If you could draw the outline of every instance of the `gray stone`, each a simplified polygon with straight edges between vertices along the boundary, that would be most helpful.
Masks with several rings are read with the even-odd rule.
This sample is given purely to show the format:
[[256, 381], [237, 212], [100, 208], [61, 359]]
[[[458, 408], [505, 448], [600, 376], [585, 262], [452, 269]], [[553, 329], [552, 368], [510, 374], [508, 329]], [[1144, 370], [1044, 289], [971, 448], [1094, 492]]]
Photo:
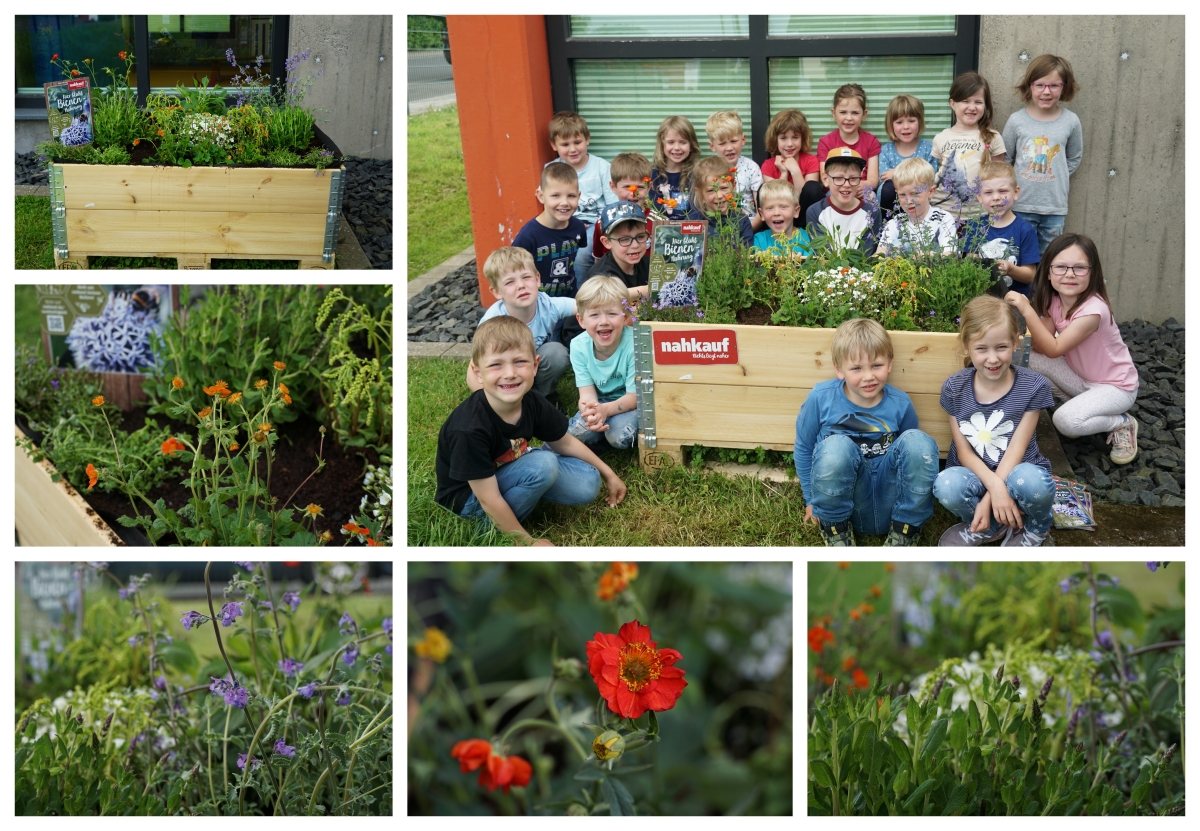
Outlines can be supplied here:
[[1135, 504], [1137, 501], [1137, 495], [1131, 491], [1123, 490], [1117, 490], [1111, 493], [1113, 501], [1119, 504]]
[[456, 327], [449, 330], [451, 335], [463, 338], [470, 337], [473, 333], [473, 329], [465, 327]]
[[1098, 467], [1099, 463], [1099, 456], [1092, 454], [1085, 454], [1080, 456], [1079, 457], [1079, 461], [1088, 466], [1093, 467]]
[[1097, 488], [1108, 488], [1111, 484], [1111, 479], [1099, 468], [1093, 465], [1089, 465], [1085, 474], [1087, 481]]
[[1141, 491], [1138, 495], [1138, 499], [1140, 504], [1148, 506], [1157, 506], [1161, 505], [1159, 498], [1154, 493], [1147, 491]]
[[1179, 462], [1172, 456], [1156, 456], [1153, 461], [1155, 466], [1168, 471], [1173, 471], [1179, 468]]
[[1181, 408], [1174, 406], [1169, 406], [1165, 408], [1164, 414], [1168, 424], [1175, 425], [1182, 425], [1184, 422], [1184, 413]]
[[1179, 497], [1172, 495], [1167, 495], [1161, 498], [1161, 504], [1166, 507], [1185, 507], [1185, 500]]
[[432, 313], [432, 310], [428, 308], [424, 308], [409, 319], [416, 321], [423, 321], [430, 317]]
[[423, 325], [419, 325], [415, 326], [408, 326], [408, 336], [410, 337], [421, 334], [427, 328]]

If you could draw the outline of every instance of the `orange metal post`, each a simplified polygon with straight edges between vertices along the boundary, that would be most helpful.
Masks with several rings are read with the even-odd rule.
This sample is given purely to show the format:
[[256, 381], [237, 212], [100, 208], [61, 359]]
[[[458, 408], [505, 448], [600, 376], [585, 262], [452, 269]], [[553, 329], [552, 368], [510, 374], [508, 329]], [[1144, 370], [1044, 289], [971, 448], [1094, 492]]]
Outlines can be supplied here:
[[503, 15], [461, 16], [447, 16], [475, 250], [479, 271], [480, 301], [486, 307], [496, 302], [483, 275], [483, 261], [498, 247], [509, 245], [522, 225], [542, 210], [534, 195], [543, 166], [555, 156], [546, 131], [553, 112], [544, 18], [537, 15]]

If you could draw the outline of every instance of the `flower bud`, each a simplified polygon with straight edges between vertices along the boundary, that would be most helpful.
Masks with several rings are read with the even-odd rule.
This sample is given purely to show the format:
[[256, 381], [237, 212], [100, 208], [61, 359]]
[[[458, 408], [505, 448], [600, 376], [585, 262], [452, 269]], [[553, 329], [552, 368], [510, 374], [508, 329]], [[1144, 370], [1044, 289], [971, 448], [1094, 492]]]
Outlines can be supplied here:
[[876, 689], [882, 687], [882, 672], [881, 670], [877, 672], [874, 687]]
[[892, 700], [895, 696], [895, 683], [888, 685], [887, 692], [887, 697]]
[[625, 750], [625, 738], [615, 730], [608, 730], [596, 737], [592, 745], [593, 754], [601, 761], [607, 761], [618, 758]]
[[1078, 753], [1084, 753], [1084, 744], [1082, 741], [1075, 744], [1075, 751]]
[[1114, 749], [1120, 746], [1124, 741], [1129, 730], [1123, 730], [1115, 736], [1110, 745], [1110, 747]]
[[1041, 701], [1045, 702], [1050, 692], [1054, 680], [1054, 676], [1050, 675], [1045, 682], [1038, 696]]
[[1164, 755], [1161, 763], [1164, 768], [1170, 763], [1177, 750], [1177, 744], [1172, 744], [1167, 750]]
[[553, 676], [556, 678], [564, 678], [570, 680], [577, 680], [581, 677], [585, 668], [584, 664], [576, 658], [572, 657], [555, 660], [553, 668]]
[[78, 714], [77, 713], [76, 719], [77, 723], [81, 725], [84, 723], [84, 718], [82, 713]]
[[947, 675], [943, 675], [938, 681], [933, 689], [930, 700], [936, 702], [947, 678]]
[[101, 733], [106, 736], [111, 724], [116, 711], [109, 714], [103, 724]]
[[1019, 690], [1021, 683], [1020, 677], [1018, 675], [1014, 675], [1012, 679], [1011, 683], [1014, 689], [1014, 691]]
[[1003, 678], [1005, 666], [1005, 664], [1001, 663], [995, 674], [994, 679], [995, 684], [1000, 684]]
[[589, 815], [587, 807], [577, 802], [573, 802], [567, 806], [566, 813], [567, 816], [580, 817], [585, 817]]

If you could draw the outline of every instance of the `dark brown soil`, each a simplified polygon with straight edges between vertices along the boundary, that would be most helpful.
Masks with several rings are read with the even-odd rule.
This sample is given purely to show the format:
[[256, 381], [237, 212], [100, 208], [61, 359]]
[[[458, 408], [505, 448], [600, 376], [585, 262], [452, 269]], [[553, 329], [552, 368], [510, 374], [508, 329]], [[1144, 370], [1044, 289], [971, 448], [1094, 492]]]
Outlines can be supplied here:
[[764, 303], [756, 303], [746, 309], [738, 310], [736, 317], [739, 324], [754, 325], [770, 325], [771, 321], [772, 309]]

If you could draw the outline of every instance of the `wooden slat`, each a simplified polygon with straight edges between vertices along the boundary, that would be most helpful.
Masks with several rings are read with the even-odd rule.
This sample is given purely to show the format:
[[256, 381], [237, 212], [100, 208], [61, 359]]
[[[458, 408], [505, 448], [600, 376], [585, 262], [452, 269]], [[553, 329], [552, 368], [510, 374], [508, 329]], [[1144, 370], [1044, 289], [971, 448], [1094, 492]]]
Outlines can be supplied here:
[[[124, 543], [64, 478], [55, 484], [50, 478], [55, 469], [48, 460], [35, 464], [24, 449], [18, 447], [15, 454], [15, 520], [16, 530], [21, 546], [116, 546]], [[14, 428], [17, 439], [24, 436], [19, 428]]]
[[[692, 332], [698, 329], [727, 328], [736, 331], [739, 363], [722, 365], [655, 365], [655, 383], [664, 382], [699, 385], [728, 384], [741, 386], [810, 389], [817, 383], [836, 377], [830, 353], [833, 330], [790, 327], [742, 326], [706, 326], [654, 322], [650, 324], [654, 331]], [[963, 367], [956, 333], [890, 332], [895, 357], [889, 382], [909, 393], [939, 393], [947, 377]]]
[[128, 165], [116, 166], [65, 164], [64, 168], [65, 202], [68, 212], [86, 210], [225, 212], [232, 211], [275, 214], [324, 214], [328, 211], [331, 181], [328, 170], [317, 176], [313, 170], [280, 168], [146, 167]]
[[158, 250], [179, 253], [238, 254], [248, 257], [259, 255], [289, 255], [292, 259], [323, 254], [326, 214], [219, 212], [86, 210], [67, 213], [68, 251], [94, 255], [128, 256], [131, 252]]

